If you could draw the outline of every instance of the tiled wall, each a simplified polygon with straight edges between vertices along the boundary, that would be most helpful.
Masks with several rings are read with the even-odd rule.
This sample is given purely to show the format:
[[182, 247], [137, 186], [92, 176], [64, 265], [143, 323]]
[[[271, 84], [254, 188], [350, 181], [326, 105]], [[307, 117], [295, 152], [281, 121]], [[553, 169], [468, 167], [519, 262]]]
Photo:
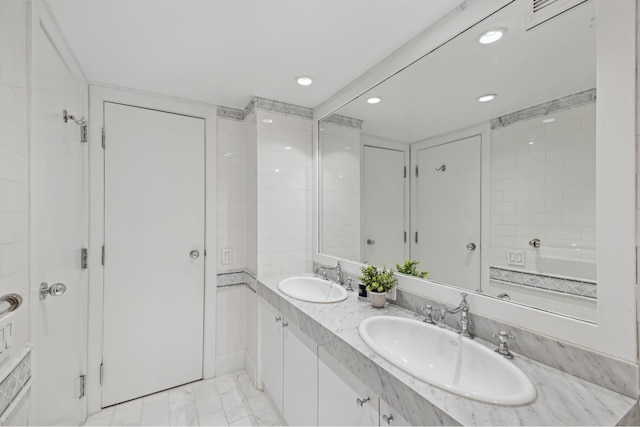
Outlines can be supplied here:
[[360, 238], [360, 196], [361, 173], [360, 169], [361, 157], [361, 129], [327, 122], [320, 122], [320, 161], [321, 175], [320, 192], [322, 196], [320, 220], [321, 242], [321, 252], [349, 260], [360, 260], [361, 243]]
[[[25, 300], [24, 305], [14, 313], [14, 342], [9, 357], [21, 349], [28, 339], [28, 321], [29, 303], [27, 266], [28, 262], [28, 148], [27, 115], [28, 111], [27, 92], [27, 2], [19, 0], [1, 0], [0, 5], [0, 296], [15, 292], [21, 294]], [[4, 362], [11, 359], [3, 354]]]
[[[596, 276], [595, 257], [595, 102], [573, 108], [555, 112], [546, 117], [537, 117], [492, 130], [491, 145], [491, 265], [499, 267], [595, 281]], [[510, 265], [507, 261], [508, 251], [525, 250], [525, 266]], [[528, 244], [534, 237], [541, 240], [540, 248], [533, 248]], [[542, 119], [556, 119], [550, 123], [543, 123]]]
[[[217, 123], [218, 167], [218, 188], [217, 197], [218, 214], [217, 239], [218, 249], [215, 254], [218, 264], [218, 273], [241, 270], [246, 269], [247, 259], [247, 157], [245, 135], [245, 125], [243, 121], [222, 118], [218, 117]], [[232, 261], [228, 264], [222, 264], [221, 252], [224, 247], [232, 250]]]
[[257, 131], [257, 229], [258, 245], [257, 249], [258, 277], [263, 278], [312, 270], [312, 123], [310, 119], [276, 113], [257, 109], [256, 117]]
[[239, 370], [244, 369], [247, 340], [246, 328], [247, 324], [247, 308], [245, 292], [250, 291], [246, 286], [231, 286], [227, 287], [220, 287], [217, 291], [217, 305], [216, 362], [216, 377], [221, 375]]

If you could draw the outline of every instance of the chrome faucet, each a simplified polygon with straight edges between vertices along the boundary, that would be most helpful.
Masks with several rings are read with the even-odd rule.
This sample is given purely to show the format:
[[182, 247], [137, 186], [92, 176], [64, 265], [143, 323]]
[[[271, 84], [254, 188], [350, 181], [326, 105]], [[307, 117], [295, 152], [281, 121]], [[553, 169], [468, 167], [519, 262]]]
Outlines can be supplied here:
[[335, 268], [336, 274], [336, 283], [342, 286], [345, 284], [342, 273], [342, 268], [340, 264], [340, 260], [339, 262], [338, 260], [337, 265]]
[[440, 318], [437, 324], [440, 328], [444, 328], [446, 324], [445, 322], [445, 318], [447, 314], [454, 314], [461, 313], [461, 329], [459, 332], [462, 336], [473, 340], [474, 336], [469, 332], [469, 319], [468, 317], [469, 305], [467, 301], [467, 293], [461, 293], [462, 299], [458, 307], [450, 310], [445, 307], [441, 309]]
[[499, 338], [499, 347], [494, 351], [508, 359], [513, 359], [513, 355], [510, 351], [508, 347], [508, 340], [514, 340], [515, 338], [511, 333], [500, 330], [497, 334], [492, 334], [492, 337], [496, 337]]
[[319, 266], [315, 271], [315, 277], [319, 277], [319, 272], [323, 273], [322, 274], [322, 279], [324, 280], [328, 280], [328, 269], [325, 267]]
[[[424, 306], [423, 305], [422, 309], [425, 313], [425, 319], [422, 321], [429, 324], [435, 325], [436, 323], [433, 319], [432, 315], [433, 307], [428, 304]], [[443, 327], [445, 326], [440, 326]]]

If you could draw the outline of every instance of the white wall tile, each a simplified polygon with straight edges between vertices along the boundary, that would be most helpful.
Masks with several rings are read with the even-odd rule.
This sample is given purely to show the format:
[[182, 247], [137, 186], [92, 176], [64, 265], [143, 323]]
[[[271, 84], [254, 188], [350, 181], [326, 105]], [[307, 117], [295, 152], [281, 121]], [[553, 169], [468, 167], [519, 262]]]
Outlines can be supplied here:
[[[514, 267], [526, 270], [595, 280], [595, 102], [553, 114], [557, 121], [542, 126], [539, 119], [526, 120], [492, 132], [491, 175], [491, 206], [492, 218], [491, 233], [492, 261], [494, 265], [509, 268], [515, 268], [507, 263], [507, 252], [515, 250], [525, 250], [527, 262], [526, 267]], [[533, 238], [541, 239], [542, 248], [534, 250], [527, 243]], [[564, 267], [560, 259], [569, 260]]]
[[28, 168], [27, 107], [27, 33], [26, 2], [14, 0], [0, 1], [0, 295], [16, 292], [22, 295], [26, 304], [14, 314], [14, 344], [10, 354], [21, 348], [28, 339], [28, 322], [29, 302], [27, 264], [28, 188]]

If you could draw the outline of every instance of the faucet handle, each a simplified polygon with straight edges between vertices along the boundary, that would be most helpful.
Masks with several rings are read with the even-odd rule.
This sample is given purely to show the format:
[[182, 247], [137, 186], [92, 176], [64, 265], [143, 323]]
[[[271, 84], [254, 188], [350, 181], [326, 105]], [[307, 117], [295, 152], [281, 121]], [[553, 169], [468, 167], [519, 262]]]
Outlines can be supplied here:
[[432, 317], [432, 313], [433, 309], [432, 305], [428, 304], [422, 307], [421, 306], [421, 310], [425, 312], [425, 317], [424, 322], [430, 324], [435, 324], [435, 323]]
[[513, 340], [516, 338], [510, 333], [502, 330], [498, 332], [491, 335], [498, 338], [499, 338], [499, 343], [498, 348], [494, 351], [508, 359], [513, 359], [513, 354], [509, 351], [508, 344], [508, 340]]
[[514, 336], [509, 332], [505, 332], [507, 331], [500, 330], [499, 332], [492, 334], [492, 337], [497, 338], [495, 337], [499, 338], [500, 344], [504, 344], [508, 343], [508, 340], [515, 340], [515, 336]]

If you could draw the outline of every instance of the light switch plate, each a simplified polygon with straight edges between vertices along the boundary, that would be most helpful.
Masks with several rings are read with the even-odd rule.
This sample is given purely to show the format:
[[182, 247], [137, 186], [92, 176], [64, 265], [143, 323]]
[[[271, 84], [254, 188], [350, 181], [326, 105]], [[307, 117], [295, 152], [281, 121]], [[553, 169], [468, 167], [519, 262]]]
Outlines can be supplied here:
[[526, 266], [526, 262], [525, 251], [523, 250], [510, 250], [507, 254], [507, 263], [510, 265], [518, 266], [522, 266], [522, 267]]
[[226, 249], [222, 249], [221, 264], [225, 265], [227, 264], [231, 264], [232, 260], [232, 249], [230, 248], [224, 248]]

